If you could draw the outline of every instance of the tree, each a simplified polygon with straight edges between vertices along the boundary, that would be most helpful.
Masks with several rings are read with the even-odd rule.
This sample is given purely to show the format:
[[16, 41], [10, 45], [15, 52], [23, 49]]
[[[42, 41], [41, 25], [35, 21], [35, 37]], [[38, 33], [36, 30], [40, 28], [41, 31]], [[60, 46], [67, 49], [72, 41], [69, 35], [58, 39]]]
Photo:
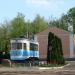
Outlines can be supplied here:
[[11, 38], [20, 38], [18, 37], [22, 36], [26, 35], [26, 30], [27, 26], [25, 20], [24, 19], [24, 15], [20, 13], [18, 13], [17, 17], [14, 18], [11, 22], [11, 32], [10, 30], [11, 34]]
[[[74, 7], [70, 9], [69, 10], [67, 13], [68, 14], [63, 14], [59, 20], [58, 19], [60, 26], [59, 28], [61, 28], [65, 30], [68, 30], [68, 21], [71, 21], [71, 25], [73, 25], [73, 29], [75, 34], [75, 7]], [[55, 22], [55, 26], [58, 26], [56, 24]]]
[[9, 48], [10, 49], [9, 45], [10, 37], [10, 30], [9, 32], [10, 26], [9, 24], [6, 20], [4, 24], [3, 23], [0, 29], [0, 50], [2, 50], [6, 52], [8, 52]]
[[61, 38], [59, 38], [55, 35], [53, 33], [49, 32], [48, 39], [48, 43], [47, 56], [47, 63], [52, 64], [65, 64], [65, 61], [63, 56], [62, 43], [60, 39]]
[[35, 34], [44, 30], [47, 28], [48, 28], [48, 24], [46, 20], [42, 17], [41, 18], [38, 14], [32, 23], [32, 33]]
[[72, 22], [73, 27], [74, 31], [75, 34], [75, 7], [74, 7], [70, 9], [67, 14], [68, 18], [69, 18], [73, 21]]
[[67, 25], [68, 16], [65, 14], [64, 13], [61, 17], [60, 21], [59, 19], [61, 26], [61, 28], [68, 31], [68, 23]]
[[54, 36], [54, 34], [50, 32], [49, 31], [48, 39], [48, 43], [47, 56], [47, 63], [51, 63], [52, 61], [52, 47], [53, 49], [52, 43]]
[[68, 30], [67, 17], [68, 19], [67, 15], [62, 14], [64, 15], [60, 16], [62, 17], [56, 20], [50, 20], [49, 23], [49, 27], [55, 27], [60, 28], [66, 30]]

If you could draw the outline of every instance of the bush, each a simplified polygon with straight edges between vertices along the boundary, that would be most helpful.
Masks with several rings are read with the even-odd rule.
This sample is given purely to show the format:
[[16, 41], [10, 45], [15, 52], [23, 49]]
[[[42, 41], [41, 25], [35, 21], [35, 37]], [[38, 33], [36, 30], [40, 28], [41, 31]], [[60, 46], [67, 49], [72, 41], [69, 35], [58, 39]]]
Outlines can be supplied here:
[[50, 32], [48, 36], [48, 43], [47, 56], [47, 63], [50, 64], [65, 64], [65, 60], [63, 56], [62, 44], [61, 39], [57, 37], [57, 36]]

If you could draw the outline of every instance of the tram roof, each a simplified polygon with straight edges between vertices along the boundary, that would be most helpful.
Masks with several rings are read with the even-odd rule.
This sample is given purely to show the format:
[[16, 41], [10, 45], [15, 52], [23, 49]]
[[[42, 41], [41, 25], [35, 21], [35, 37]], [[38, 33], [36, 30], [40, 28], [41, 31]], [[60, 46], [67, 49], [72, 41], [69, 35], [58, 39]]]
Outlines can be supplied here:
[[14, 38], [10, 40], [24, 40], [34, 42], [38, 42], [38, 41], [33, 39], [21, 38]]

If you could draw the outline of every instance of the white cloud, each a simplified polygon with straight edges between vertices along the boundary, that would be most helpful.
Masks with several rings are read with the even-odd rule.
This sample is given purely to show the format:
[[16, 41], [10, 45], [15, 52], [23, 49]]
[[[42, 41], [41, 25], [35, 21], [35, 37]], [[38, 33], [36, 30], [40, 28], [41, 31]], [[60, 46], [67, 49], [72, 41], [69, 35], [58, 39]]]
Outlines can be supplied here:
[[59, 11], [62, 6], [63, 6], [65, 1], [63, 0], [24, 0], [26, 4], [30, 6], [31, 7], [35, 7], [37, 9], [42, 10], [40, 9], [50, 11], [52, 12]]
[[44, 6], [52, 8], [56, 7], [60, 7], [63, 3], [64, 5], [64, 1], [62, 0], [25, 0], [26, 5], [27, 4], [31, 4], [35, 6], [42, 6], [43, 7]]
[[32, 3], [32, 4], [37, 5], [40, 4], [38, 5], [43, 5], [41, 4], [45, 5], [49, 4], [49, 0], [27, 0], [24, 2], [28, 3]]
[[49, 2], [46, 0], [32, 0], [32, 3], [39, 4], [47, 4]]

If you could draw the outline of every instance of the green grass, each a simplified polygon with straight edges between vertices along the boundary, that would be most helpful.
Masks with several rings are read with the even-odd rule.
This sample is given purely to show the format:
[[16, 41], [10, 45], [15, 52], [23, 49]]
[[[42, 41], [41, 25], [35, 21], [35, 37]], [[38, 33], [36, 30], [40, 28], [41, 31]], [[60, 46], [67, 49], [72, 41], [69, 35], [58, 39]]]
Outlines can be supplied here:
[[[36, 66], [41, 67], [60, 67], [65, 65], [69, 63], [66, 61], [65, 64], [58, 64], [60, 65], [56, 64], [40, 64], [39, 66], [39, 64]], [[28, 67], [29, 65], [30, 64], [26, 65], [21, 63], [16, 63], [18, 64], [12, 64], [12, 67]], [[11, 66], [7, 63], [2, 63], [1, 62], [0, 67], [9, 67]], [[34, 66], [35, 68], [35, 65]]]
[[43, 65], [38, 66], [41, 67], [60, 67], [66, 65], [64, 64], [60, 65], [62, 64], [57, 65], [59, 64], [45, 64]]
[[1, 65], [0, 63], [0, 67], [11, 67], [9, 66], [11, 65], [2, 63]]

